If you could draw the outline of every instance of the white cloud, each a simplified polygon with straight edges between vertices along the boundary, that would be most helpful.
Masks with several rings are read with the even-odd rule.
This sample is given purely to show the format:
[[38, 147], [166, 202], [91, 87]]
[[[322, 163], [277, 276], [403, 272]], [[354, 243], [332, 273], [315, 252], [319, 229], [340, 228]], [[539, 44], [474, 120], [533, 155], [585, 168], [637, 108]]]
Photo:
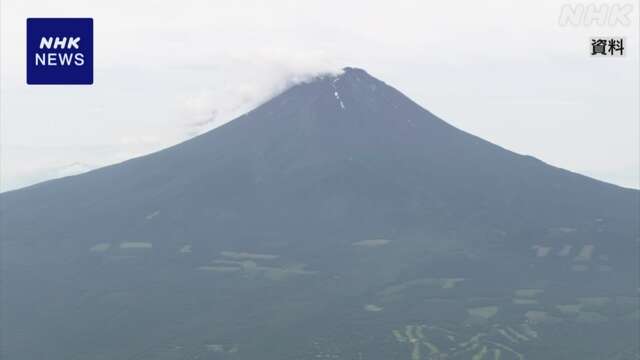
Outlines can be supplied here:
[[237, 74], [236, 78], [231, 81], [220, 84], [200, 84], [200, 88], [192, 93], [186, 95], [180, 101], [183, 107], [184, 113], [183, 119], [190, 134], [197, 134], [210, 130], [227, 122], [251, 110], [295, 84], [307, 81], [321, 74], [336, 74], [341, 71], [340, 66], [334, 64], [324, 52], [297, 53], [291, 50], [279, 49], [263, 49], [242, 54], [230, 55], [233, 64], [228, 64], [221, 68], [222, 71]]

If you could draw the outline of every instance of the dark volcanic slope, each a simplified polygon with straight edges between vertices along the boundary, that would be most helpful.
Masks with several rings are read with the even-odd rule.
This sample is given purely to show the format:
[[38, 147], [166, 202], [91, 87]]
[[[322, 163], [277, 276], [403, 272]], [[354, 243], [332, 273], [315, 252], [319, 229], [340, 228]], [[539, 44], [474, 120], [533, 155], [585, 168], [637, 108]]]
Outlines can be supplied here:
[[[309, 358], [334, 350], [347, 360], [359, 352], [373, 351], [367, 358], [410, 358], [411, 350], [391, 330], [412, 324], [463, 323], [470, 309], [495, 306], [508, 324], [517, 324], [543, 312], [551, 319], [563, 318], [549, 310], [599, 297], [606, 304], [637, 300], [639, 192], [614, 186], [548, 165], [532, 157], [518, 155], [450, 126], [391, 87], [358, 69], [347, 68], [341, 76], [326, 76], [293, 87], [249, 113], [217, 129], [160, 152], [83, 174], [0, 194], [5, 301], [5, 351], [14, 359], [35, 359], [48, 352], [48, 359], [95, 358], [113, 359], [250, 358], [260, 353], [262, 359]], [[585, 311], [601, 315], [597, 327], [620, 326], [626, 310]], [[547, 297], [514, 309], [514, 290], [537, 289]], [[440, 318], [414, 303], [433, 296], [447, 302]], [[347, 339], [366, 330], [348, 328], [364, 322], [377, 345]], [[517, 352], [535, 359], [536, 346], [528, 344]], [[628, 353], [628, 342], [612, 345], [611, 352]], [[339, 340], [326, 340], [339, 326], [344, 331]], [[359, 319], [341, 324], [347, 313]], [[476, 326], [502, 326], [487, 320]], [[57, 338], [47, 335], [50, 328], [58, 329]], [[370, 323], [373, 312], [384, 321]], [[164, 349], [170, 341], [179, 349]]]

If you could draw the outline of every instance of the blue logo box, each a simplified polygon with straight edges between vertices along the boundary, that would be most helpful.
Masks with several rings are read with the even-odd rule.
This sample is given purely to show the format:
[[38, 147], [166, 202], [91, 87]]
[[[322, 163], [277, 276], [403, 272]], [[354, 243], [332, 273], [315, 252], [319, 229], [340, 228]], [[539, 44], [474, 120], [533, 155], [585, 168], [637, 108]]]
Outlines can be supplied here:
[[27, 18], [27, 84], [93, 84], [93, 18]]

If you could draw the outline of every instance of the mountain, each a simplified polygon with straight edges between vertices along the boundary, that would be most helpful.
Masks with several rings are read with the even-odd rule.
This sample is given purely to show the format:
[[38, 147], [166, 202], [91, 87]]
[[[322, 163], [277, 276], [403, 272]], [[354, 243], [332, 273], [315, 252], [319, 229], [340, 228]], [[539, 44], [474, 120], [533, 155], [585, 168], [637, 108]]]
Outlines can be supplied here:
[[78, 175], [49, 181], [0, 195], [0, 230], [2, 253], [2, 354], [8, 359], [375, 359], [638, 359], [640, 192], [615, 186], [551, 166], [533, 157], [516, 154], [451, 126], [388, 85], [358, 68], [345, 68], [342, 74], [321, 76], [290, 88], [252, 111], [212, 131], [156, 153]]

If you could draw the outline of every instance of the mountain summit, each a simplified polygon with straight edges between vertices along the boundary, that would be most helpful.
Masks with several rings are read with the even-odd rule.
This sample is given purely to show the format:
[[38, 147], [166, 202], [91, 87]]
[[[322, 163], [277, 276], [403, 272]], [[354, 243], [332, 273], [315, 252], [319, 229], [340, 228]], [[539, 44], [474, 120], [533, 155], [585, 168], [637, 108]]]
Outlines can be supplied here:
[[[10, 359], [187, 359], [302, 359], [323, 357], [337, 359], [412, 359], [467, 359], [481, 351], [500, 353], [501, 359], [553, 359], [554, 344], [569, 344], [584, 340], [569, 336], [583, 320], [594, 325], [582, 337], [616, 336], [609, 347], [570, 347], [570, 358], [601, 359], [583, 354], [619, 354], [633, 346], [637, 332], [632, 319], [637, 292], [639, 192], [600, 182], [509, 151], [453, 127], [362, 69], [346, 68], [340, 75], [325, 75], [294, 86], [250, 112], [214, 130], [165, 150], [101, 169], [0, 194], [4, 306], [2, 322], [5, 351]], [[563, 338], [550, 335], [559, 328], [566, 330]]]

